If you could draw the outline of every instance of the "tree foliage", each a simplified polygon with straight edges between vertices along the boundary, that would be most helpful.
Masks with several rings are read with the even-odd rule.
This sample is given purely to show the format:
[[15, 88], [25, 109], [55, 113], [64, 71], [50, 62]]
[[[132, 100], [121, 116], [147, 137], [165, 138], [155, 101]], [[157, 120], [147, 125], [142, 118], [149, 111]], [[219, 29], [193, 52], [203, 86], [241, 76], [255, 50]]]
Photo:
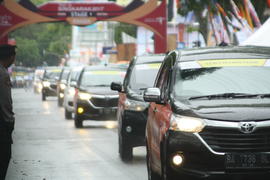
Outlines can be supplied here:
[[22, 65], [30, 67], [36, 66], [40, 64], [40, 62], [39, 61], [41, 56], [40, 56], [38, 48], [38, 44], [37, 41], [21, 37], [17, 37], [16, 40], [18, 48], [17, 56], [16, 60], [16, 64], [18, 65]]
[[17, 59], [16, 63], [21, 65], [28, 66], [37, 66], [42, 65], [45, 61], [49, 65], [57, 65], [62, 57], [64, 57], [65, 53], [68, 52], [68, 47], [70, 43], [71, 39], [71, 25], [64, 23], [48, 23], [44, 24], [35, 24], [24, 27], [17, 30], [13, 32], [10, 36], [15, 39], [18, 47]]
[[115, 34], [114, 39], [116, 44], [119, 44], [123, 43], [122, 36], [122, 32], [123, 32], [135, 38], [136, 38], [137, 34], [136, 31], [137, 33], [137, 27], [134, 25], [132, 25], [124, 23], [119, 23], [115, 28]]

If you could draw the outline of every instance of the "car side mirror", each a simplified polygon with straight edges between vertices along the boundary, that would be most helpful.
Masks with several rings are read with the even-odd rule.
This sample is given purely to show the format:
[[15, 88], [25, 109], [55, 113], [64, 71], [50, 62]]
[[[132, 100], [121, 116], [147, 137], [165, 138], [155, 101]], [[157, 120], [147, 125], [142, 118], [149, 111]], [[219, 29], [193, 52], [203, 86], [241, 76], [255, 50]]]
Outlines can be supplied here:
[[143, 97], [144, 101], [149, 102], [154, 102], [159, 103], [160, 101], [160, 99], [161, 93], [159, 88], [147, 88], [144, 92], [144, 93]]
[[120, 82], [112, 82], [110, 87], [111, 89], [112, 90], [120, 92], [122, 92], [122, 83]]
[[76, 87], [77, 85], [77, 83], [75, 81], [71, 81], [70, 83], [70, 87]]

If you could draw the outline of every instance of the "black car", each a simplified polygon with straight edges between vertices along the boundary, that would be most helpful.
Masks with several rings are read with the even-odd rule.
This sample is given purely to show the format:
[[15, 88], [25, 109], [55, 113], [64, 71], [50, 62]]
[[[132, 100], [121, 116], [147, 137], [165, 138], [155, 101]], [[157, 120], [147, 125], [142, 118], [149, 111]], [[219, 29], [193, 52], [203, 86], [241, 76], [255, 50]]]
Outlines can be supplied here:
[[58, 106], [63, 106], [64, 98], [64, 92], [67, 85], [67, 81], [69, 76], [70, 70], [71, 70], [70, 67], [63, 67], [61, 71], [57, 85], [57, 92], [58, 102]]
[[116, 66], [106, 65], [102, 65], [98, 66], [93, 66], [85, 67], [81, 72], [76, 86], [74, 99], [75, 115], [74, 117], [75, 127], [82, 127], [83, 120], [111, 120], [115, 119], [118, 101], [119, 96], [117, 92], [111, 90], [110, 87], [111, 82], [118, 81], [122, 82], [126, 73], [126, 69], [120, 68]]
[[61, 68], [59, 67], [45, 67], [42, 79], [42, 90], [41, 92], [42, 96], [42, 100], [45, 101], [47, 96], [57, 96], [57, 81], [58, 81], [61, 70]]
[[259, 179], [270, 179], [270, 54], [270, 48], [262, 47], [236, 47], [220, 47], [173, 51], [168, 54], [162, 64], [156, 80], [154, 88], [148, 88], [144, 93], [144, 100], [150, 103], [146, 128], [148, 180], [171, 179], [179, 179], [208, 178], [245, 179], [251, 177]]
[[128, 68], [127, 73], [123, 85], [120, 83], [113, 82], [111, 86], [112, 90], [116, 90], [119, 91], [119, 98], [117, 118], [118, 121], [119, 151], [120, 156], [123, 161], [127, 161], [132, 159], [133, 147], [141, 146], [145, 146], [145, 129], [147, 117], [149, 103], [144, 102], [143, 97], [143, 92], [146, 88], [151, 87], [154, 85], [155, 78], [162, 62], [165, 56], [164, 54], [157, 54], [155, 55], [151, 55], [135, 56], [131, 62]]

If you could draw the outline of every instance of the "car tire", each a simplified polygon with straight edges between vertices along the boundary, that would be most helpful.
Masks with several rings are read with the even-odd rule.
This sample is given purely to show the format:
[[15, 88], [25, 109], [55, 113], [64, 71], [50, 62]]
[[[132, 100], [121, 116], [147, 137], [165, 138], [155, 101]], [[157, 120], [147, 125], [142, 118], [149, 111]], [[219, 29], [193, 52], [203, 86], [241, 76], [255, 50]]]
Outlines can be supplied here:
[[83, 126], [83, 122], [81, 118], [79, 118], [75, 113], [74, 124], [76, 128], [82, 128]]
[[43, 92], [42, 95], [42, 101], [46, 101], [46, 96]]
[[146, 157], [147, 168], [148, 174], [148, 180], [161, 180], [161, 178], [157, 173], [152, 170], [151, 163], [151, 158], [149, 152], [148, 146], [146, 144], [146, 152], [147, 150]]
[[72, 119], [72, 112], [69, 112], [65, 107], [65, 118], [68, 119]]
[[122, 161], [127, 162], [131, 161], [133, 157], [133, 148], [128, 144], [126, 140], [125, 141], [121, 135], [119, 135], [119, 143], [118, 141], [119, 149], [119, 154]]

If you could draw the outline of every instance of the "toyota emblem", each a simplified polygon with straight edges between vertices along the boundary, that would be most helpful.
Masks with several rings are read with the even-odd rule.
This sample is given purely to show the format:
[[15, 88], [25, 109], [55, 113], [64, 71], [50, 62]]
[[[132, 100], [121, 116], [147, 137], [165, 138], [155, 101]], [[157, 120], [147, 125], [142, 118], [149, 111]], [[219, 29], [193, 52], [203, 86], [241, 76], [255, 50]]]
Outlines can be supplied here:
[[240, 131], [247, 134], [250, 133], [254, 132], [254, 131], [256, 128], [256, 122], [241, 122], [239, 123], [240, 129]]

